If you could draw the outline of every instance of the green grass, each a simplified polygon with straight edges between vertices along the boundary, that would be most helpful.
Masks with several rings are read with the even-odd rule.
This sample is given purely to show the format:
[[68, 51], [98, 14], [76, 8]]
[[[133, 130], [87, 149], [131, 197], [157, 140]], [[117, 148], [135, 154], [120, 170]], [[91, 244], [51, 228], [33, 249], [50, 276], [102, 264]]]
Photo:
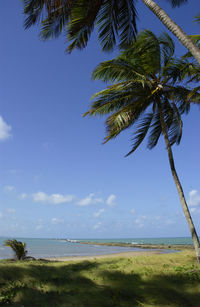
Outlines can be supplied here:
[[174, 307], [178, 306], [183, 307], [197, 307], [200, 303], [200, 267], [196, 264], [196, 260], [193, 251], [187, 251], [174, 254], [169, 254], [131, 257], [127, 258], [114, 258], [98, 259], [91, 261], [57, 262], [44, 262], [40, 261], [24, 262], [18, 262], [0, 261], [0, 306], [18, 306], [31, 307], [40, 306], [44, 307], [48, 306], [57, 307], [71, 306], [82, 307], [102, 307], [111, 306], [124, 307], [128, 306], [149, 307]]

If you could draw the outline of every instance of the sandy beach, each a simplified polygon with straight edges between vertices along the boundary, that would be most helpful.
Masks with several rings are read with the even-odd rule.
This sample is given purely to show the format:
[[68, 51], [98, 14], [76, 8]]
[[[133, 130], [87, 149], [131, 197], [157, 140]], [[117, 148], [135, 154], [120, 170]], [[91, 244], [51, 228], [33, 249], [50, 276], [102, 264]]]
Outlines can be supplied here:
[[125, 257], [125, 258], [129, 257], [133, 257], [142, 255], [145, 256], [154, 255], [159, 254], [157, 255], [164, 254], [163, 251], [164, 250], [151, 250], [147, 251], [133, 251], [117, 253], [100, 255], [92, 256], [76, 256], [70, 257], [72, 256], [66, 257], [48, 257], [44, 258], [45, 260], [56, 261], [76, 261], [89, 260], [93, 260], [106, 258], [110, 258]]

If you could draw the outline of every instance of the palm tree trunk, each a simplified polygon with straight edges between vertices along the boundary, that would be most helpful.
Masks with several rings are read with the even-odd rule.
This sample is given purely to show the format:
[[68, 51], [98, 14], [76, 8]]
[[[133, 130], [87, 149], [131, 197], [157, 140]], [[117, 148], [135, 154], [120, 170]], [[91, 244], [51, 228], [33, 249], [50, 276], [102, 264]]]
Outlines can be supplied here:
[[197, 259], [197, 261], [200, 265], [200, 245], [196, 230], [189, 211], [182, 187], [175, 168], [174, 160], [171, 146], [169, 141], [167, 129], [165, 124], [163, 112], [162, 108], [161, 103], [162, 102], [158, 101], [158, 107], [160, 116], [160, 120], [166, 146], [168, 153], [169, 162], [173, 178], [179, 195], [182, 206], [183, 211], [189, 227], [193, 241]]
[[145, 5], [158, 17], [161, 21], [179, 40], [191, 53], [198, 62], [200, 65], [200, 49], [195, 45], [187, 34], [176, 24], [160, 6], [153, 0], [142, 0]]

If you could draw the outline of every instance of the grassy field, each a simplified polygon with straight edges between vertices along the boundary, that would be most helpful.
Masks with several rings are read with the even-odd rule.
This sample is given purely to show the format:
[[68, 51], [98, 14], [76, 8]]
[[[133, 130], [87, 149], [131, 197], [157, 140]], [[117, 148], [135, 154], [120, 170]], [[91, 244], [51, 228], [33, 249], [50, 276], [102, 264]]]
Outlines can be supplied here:
[[0, 261], [0, 306], [7, 306], [32, 307], [39, 306], [44, 307], [48, 306], [57, 307], [71, 306], [82, 307], [130, 306], [161, 307], [165, 306], [169, 307], [196, 307], [200, 306], [200, 269], [196, 263], [195, 257], [193, 251], [188, 250], [174, 254], [168, 254], [144, 256], [99, 259], [88, 261], [60, 262], [45, 262], [41, 261], [23, 262], [18, 262]]

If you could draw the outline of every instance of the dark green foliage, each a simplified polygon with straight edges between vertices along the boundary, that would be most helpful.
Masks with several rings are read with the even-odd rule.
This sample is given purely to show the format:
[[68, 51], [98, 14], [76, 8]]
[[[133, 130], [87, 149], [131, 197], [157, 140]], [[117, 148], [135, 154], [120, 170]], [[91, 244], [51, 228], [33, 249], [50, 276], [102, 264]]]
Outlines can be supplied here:
[[[137, 31], [136, 23], [137, 19], [136, 4], [137, 0], [24, 0], [24, 12], [26, 17], [25, 24], [25, 29], [30, 27], [38, 22], [41, 24], [41, 38], [43, 39], [54, 38], [60, 35], [63, 31], [66, 32], [67, 40], [72, 43], [68, 47], [68, 52], [70, 52], [76, 48], [81, 49], [85, 47], [95, 26], [97, 27], [98, 37], [103, 50], [108, 51], [112, 50], [116, 43], [121, 48], [125, 48], [130, 45], [135, 38]], [[178, 6], [187, 2], [187, 0], [166, 0], [170, 2], [173, 7]]]
[[137, 15], [133, 0], [73, 0], [75, 1], [67, 0], [24, 0], [24, 12], [27, 17], [25, 21], [25, 28], [28, 28], [38, 22], [41, 22], [41, 38], [46, 39], [56, 37], [65, 31], [69, 42], [72, 42], [68, 47], [68, 52], [71, 52], [75, 48], [81, 49], [85, 47], [95, 26], [98, 28], [98, 37], [103, 49], [108, 51], [112, 49], [119, 38], [120, 47], [125, 47], [131, 43], [135, 37], [136, 31], [136, 17]]
[[25, 259], [27, 252], [26, 248], [26, 244], [22, 242], [15, 240], [7, 240], [4, 242], [4, 246], [6, 246], [11, 247], [11, 248], [14, 252], [14, 253], [16, 260], [21, 260]]
[[132, 148], [128, 155], [134, 152], [148, 134], [148, 148], [151, 149], [156, 145], [160, 136], [163, 132], [161, 126], [161, 116], [159, 104], [161, 107], [170, 144], [179, 144], [182, 136], [182, 124], [181, 115], [188, 112], [190, 108], [191, 102], [197, 102], [200, 98], [199, 88], [194, 91], [187, 86], [180, 85], [187, 76], [183, 74], [183, 70], [182, 66], [185, 61], [174, 58], [174, 44], [171, 38], [165, 33], [158, 37], [148, 30], [142, 32], [137, 36], [137, 40], [133, 43], [131, 47], [124, 51], [115, 59], [101, 63], [94, 71], [92, 75], [93, 79], [97, 80], [99, 79], [105, 82], [113, 82], [106, 89], [97, 93], [92, 97], [93, 101], [91, 108], [85, 115], [95, 116], [108, 114], [109, 115], [106, 121], [107, 134], [105, 142], [115, 137], [124, 130], [132, 126], [135, 126]]
[[172, 7], [178, 7], [182, 5], [183, 4], [187, 3], [189, 1], [187, 0], [166, 0], [171, 3]]

